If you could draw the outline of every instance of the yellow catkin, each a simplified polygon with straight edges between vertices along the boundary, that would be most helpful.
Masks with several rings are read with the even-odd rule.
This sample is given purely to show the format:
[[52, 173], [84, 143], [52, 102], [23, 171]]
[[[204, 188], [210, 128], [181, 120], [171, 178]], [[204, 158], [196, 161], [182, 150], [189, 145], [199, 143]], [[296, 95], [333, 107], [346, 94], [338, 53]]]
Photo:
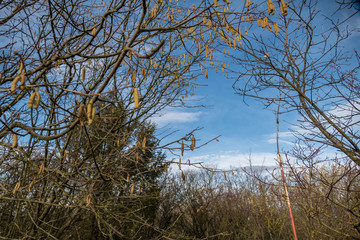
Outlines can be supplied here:
[[21, 81], [20, 89], [23, 90], [25, 89], [25, 85], [24, 87], [25, 83], [25, 79], [26, 81], [25, 75], [25, 71], [22, 71], [22, 72], [20, 76], [20, 83]]
[[14, 134], [12, 135], [13, 139], [13, 142], [12, 147], [15, 148], [18, 146], [18, 139], [16, 134]]
[[135, 186], [133, 183], [130, 191], [130, 194], [133, 194]]
[[184, 150], [184, 144], [182, 140], [181, 145], [181, 156], [183, 156]]
[[250, 5], [254, 3], [251, 2], [251, 0], [246, 0], [246, 8], [249, 10]]
[[84, 104], [81, 104], [79, 108], [78, 115], [79, 121], [80, 119], [80, 125], [83, 126], [84, 126], [84, 122], [86, 118], [86, 108]]
[[14, 79], [11, 85], [11, 92], [15, 91], [16, 89], [17, 84], [20, 79], [20, 75], [17, 75]]
[[269, 15], [273, 15], [275, 11], [275, 7], [272, 1], [273, 0], [268, 0], [267, 7], [268, 5], [268, 11]]
[[191, 149], [193, 151], [196, 145], [196, 140], [194, 136], [193, 136], [191, 140], [190, 150]]
[[144, 155], [146, 152], [146, 140], [147, 142], [146, 135], [143, 139], [142, 144], [142, 149]]
[[36, 96], [34, 107], [33, 105], [34, 109], [37, 109], [39, 107], [40, 101], [41, 99], [40, 94], [37, 90], [35, 93], [35, 97]]
[[93, 37], [96, 33], [96, 28], [93, 28], [92, 33]]
[[282, 15], [285, 16], [288, 14], [287, 3], [286, 4], [284, 0], [281, 0], [280, 8], [281, 12]]
[[138, 89], [139, 88], [135, 87], [133, 92], [133, 96], [134, 100], [135, 108], [138, 108], [139, 106], [139, 96]]
[[257, 23], [259, 27], [262, 26], [262, 20], [263, 19], [259, 18], [257, 19]]
[[178, 165], [180, 171], [181, 169], [181, 158], [179, 158], [179, 162]]
[[224, 171], [224, 176], [225, 182], [227, 179], [227, 177], [225, 172]]
[[88, 125], [90, 126], [92, 123], [95, 117], [96, 112], [95, 107], [96, 106], [92, 106], [91, 111], [91, 115], [89, 119], [88, 120]]
[[18, 74], [22, 73], [24, 68], [24, 64], [23, 61], [21, 61], [20, 66], [18, 73]]
[[253, 23], [254, 19], [252, 14], [250, 14], [249, 19], [250, 23]]
[[208, 72], [206, 68], [205, 70], [205, 77], [207, 80], [208, 76]]
[[36, 93], [35, 92], [31, 94], [28, 102], [28, 108], [32, 108], [33, 106], [34, 101], [36, 96]]
[[279, 32], [279, 30], [278, 23], [274, 23], [274, 30], [276, 33], [277, 36]]
[[266, 27], [268, 24], [268, 18], [266, 17], [264, 17], [263, 21]]
[[132, 73], [132, 79], [135, 83], [136, 81], [136, 77], [137, 73], [138, 72], [134, 71]]
[[86, 81], [85, 80], [86, 69], [84, 67], [82, 70], [82, 81]]
[[185, 182], [186, 178], [184, 173], [182, 171], [181, 175], [184, 182]]
[[91, 119], [92, 115], [93, 106], [93, 102], [94, 102], [92, 98], [87, 105], [87, 116], [88, 120]]

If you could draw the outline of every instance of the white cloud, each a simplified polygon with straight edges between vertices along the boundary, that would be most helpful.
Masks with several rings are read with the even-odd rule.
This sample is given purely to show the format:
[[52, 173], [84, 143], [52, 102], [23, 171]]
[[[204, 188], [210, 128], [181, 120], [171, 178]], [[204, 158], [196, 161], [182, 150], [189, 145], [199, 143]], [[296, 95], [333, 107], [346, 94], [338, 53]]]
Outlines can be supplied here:
[[[294, 142], [290, 140], [294, 140], [294, 133], [290, 131], [285, 131], [283, 132], [279, 132], [279, 143], [281, 144], [294, 145]], [[266, 140], [264, 141], [270, 144], [275, 144], [276, 142], [276, 133], [272, 133], [272, 134], [265, 135]], [[285, 140], [286, 139], [288, 140]]]
[[227, 170], [231, 168], [235, 168], [249, 166], [250, 164], [256, 166], [276, 166], [276, 154], [268, 152], [248, 153], [241, 153], [237, 151], [227, 151], [222, 153], [216, 154], [210, 154], [192, 157], [188, 158], [193, 163], [197, 163], [201, 162], [204, 166], [211, 167], [215, 167], [222, 170]]
[[172, 111], [167, 111], [151, 118], [151, 121], [161, 127], [167, 124], [176, 123], [185, 123], [198, 121], [200, 116], [203, 112], [190, 112]]
[[[294, 142], [290, 141], [283, 140], [279, 139], [279, 143], [282, 144], [290, 145], [293, 146], [294, 144]], [[276, 144], [277, 140], [276, 142], [276, 138], [269, 138], [271, 139], [267, 139], [266, 142], [270, 144]]]

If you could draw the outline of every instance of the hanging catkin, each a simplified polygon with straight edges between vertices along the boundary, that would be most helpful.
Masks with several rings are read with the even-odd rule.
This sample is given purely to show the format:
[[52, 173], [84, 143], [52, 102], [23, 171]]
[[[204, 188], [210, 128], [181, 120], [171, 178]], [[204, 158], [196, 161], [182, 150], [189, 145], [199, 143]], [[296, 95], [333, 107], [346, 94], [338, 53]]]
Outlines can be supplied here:
[[139, 88], [135, 87], [133, 92], [133, 96], [134, 100], [135, 108], [138, 108], [139, 106], [139, 96], [138, 89]]
[[184, 150], [184, 144], [182, 140], [181, 145], [181, 156], [183, 156]]
[[40, 94], [38, 90], [36, 90], [35, 92], [36, 100], [35, 98], [35, 103], [33, 107], [35, 108], [33, 109], [37, 109], [39, 107], [40, 101], [41, 99]]
[[94, 101], [95, 100], [91, 99], [88, 104], [87, 107], [87, 111], [88, 125], [91, 125], [94, 119], [95, 115], [95, 106], [93, 105]]
[[36, 93], [35, 92], [31, 94], [28, 102], [28, 108], [32, 108], [33, 106], [34, 101], [36, 96]]
[[196, 140], [194, 136], [192, 136], [190, 148], [193, 152], [194, 149], [196, 144]]
[[18, 139], [16, 134], [14, 134], [12, 135], [13, 139], [13, 142], [12, 147], [15, 148], [18, 146]]
[[78, 111], [78, 117], [80, 121], [80, 125], [83, 126], [84, 126], [84, 122], [86, 118], [86, 108], [84, 104], [81, 104]]

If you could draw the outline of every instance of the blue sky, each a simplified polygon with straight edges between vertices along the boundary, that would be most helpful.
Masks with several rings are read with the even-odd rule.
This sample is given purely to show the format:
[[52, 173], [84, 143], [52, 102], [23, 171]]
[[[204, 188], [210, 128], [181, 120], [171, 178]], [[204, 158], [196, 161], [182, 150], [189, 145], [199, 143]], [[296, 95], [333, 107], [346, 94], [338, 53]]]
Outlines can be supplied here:
[[[166, 130], [169, 132], [177, 130], [172, 138], [180, 137], [195, 128], [204, 128], [200, 131], [196, 132], [196, 136], [199, 145], [219, 135], [219, 141], [214, 141], [199, 149], [185, 153], [182, 162], [186, 162], [189, 158], [191, 162], [202, 162], [206, 165], [226, 170], [232, 167], [248, 166], [250, 157], [253, 165], [260, 165], [271, 166], [276, 165], [276, 145], [275, 138], [276, 128], [275, 115], [272, 109], [265, 109], [262, 104], [251, 99], [247, 98], [245, 105], [242, 96], [235, 94], [232, 88], [234, 80], [226, 78], [223, 73], [211, 71], [208, 79], [200, 78], [198, 83], [206, 85], [196, 90], [195, 96], [191, 98], [190, 104], [197, 105], [207, 105], [203, 108], [197, 108], [185, 109], [181, 108], [167, 109], [158, 117], [152, 118], [159, 128], [159, 132]], [[280, 138], [281, 148], [285, 150], [292, 146], [292, 142], [295, 140], [290, 131], [291, 126], [288, 122], [296, 122], [297, 119], [295, 114], [287, 114], [281, 116], [280, 123]], [[336, 7], [335, 1], [320, 1], [320, 9], [328, 14], [330, 9]], [[358, 48], [359, 42], [353, 37], [349, 39], [349, 45], [351, 49]], [[360, 18], [356, 17], [352, 22], [354, 26], [359, 26]], [[345, 16], [350, 12], [346, 10], [340, 13]], [[176, 160], [176, 157], [168, 155], [170, 159]]]
[[159, 118], [153, 119], [161, 129], [179, 130], [175, 137], [197, 128], [204, 128], [195, 134], [199, 144], [203, 143], [219, 135], [218, 141], [214, 141], [200, 148], [193, 151], [189, 151], [184, 154], [183, 161], [189, 159], [193, 162], [201, 162], [227, 170], [231, 166], [236, 167], [249, 165], [248, 159], [250, 154], [254, 164], [259, 165], [275, 165], [275, 160], [276, 146], [274, 142], [276, 126], [274, 113], [268, 109], [264, 109], [261, 104], [248, 98], [245, 105], [242, 97], [235, 94], [232, 88], [233, 80], [225, 78], [222, 73], [217, 73], [213, 72], [208, 79], [201, 79], [200, 82], [208, 85], [199, 88], [195, 93], [194, 99], [194, 104], [203, 104], [207, 107], [191, 109], [173, 109], [165, 111]]

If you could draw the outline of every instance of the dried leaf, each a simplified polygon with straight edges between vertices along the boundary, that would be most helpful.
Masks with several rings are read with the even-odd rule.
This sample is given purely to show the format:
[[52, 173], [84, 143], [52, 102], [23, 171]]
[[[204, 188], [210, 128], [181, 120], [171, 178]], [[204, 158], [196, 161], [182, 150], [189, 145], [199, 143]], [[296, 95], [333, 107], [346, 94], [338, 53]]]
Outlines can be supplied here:
[[44, 163], [42, 163], [39, 169], [38, 174], [39, 176], [44, 170]]
[[35, 182], [35, 177], [31, 182], [29, 186], [28, 191], [30, 192], [32, 187]]
[[133, 194], [135, 186], [136, 185], [132, 184], [130, 192], [130, 194]]
[[91, 200], [92, 198], [90, 193], [89, 193], [86, 198], [86, 207], [87, 207], [91, 204]]
[[17, 182], [14, 188], [12, 193], [15, 194], [20, 187], [20, 182], [21, 181]]

